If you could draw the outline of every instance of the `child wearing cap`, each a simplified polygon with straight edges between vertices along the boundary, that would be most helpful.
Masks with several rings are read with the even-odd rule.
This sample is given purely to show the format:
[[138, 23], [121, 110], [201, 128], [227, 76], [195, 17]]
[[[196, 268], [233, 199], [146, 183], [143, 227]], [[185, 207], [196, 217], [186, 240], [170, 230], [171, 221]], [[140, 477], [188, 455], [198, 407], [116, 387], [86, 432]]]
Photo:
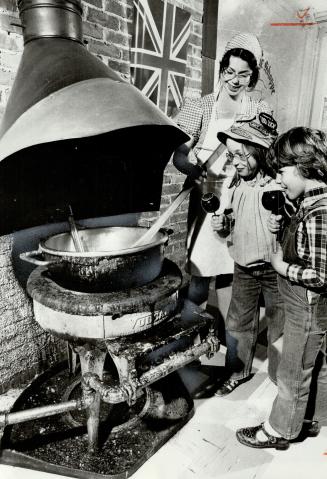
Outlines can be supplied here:
[[[273, 149], [272, 165], [278, 173], [277, 180], [290, 200], [299, 200], [298, 210], [284, 230], [281, 245], [271, 257], [272, 265], [278, 274], [278, 283], [285, 310], [285, 324], [282, 355], [277, 377], [278, 393], [274, 401], [268, 421], [257, 426], [237, 430], [237, 438], [241, 443], [251, 447], [285, 449], [289, 448], [289, 441], [298, 438], [300, 434], [304, 438], [318, 435], [321, 421], [327, 424], [327, 336], [327, 150], [327, 139], [322, 131], [301, 127], [296, 127], [281, 135], [276, 142]], [[269, 222], [270, 231], [276, 231], [276, 221], [280, 217], [272, 217]]]
[[175, 167], [190, 178], [199, 180], [191, 193], [188, 220], [187, 255], [186, 270], [191, 276], [190, 285], [182, 314], [187, 316], [188, 312], [196, 310], [198, 306], [205, 307], [205, 303], [208, 297], [210, 278], [216, 278], [217, 296], [221, 287], [230, 284], [233, 270], [233, 262], [228, 253], [225, 239], [220, 237], [212, 231], [210, 221], [211, 217], [201, 207], [201, 198], [203, 194], [210, 192], [219, 193], [224, 175], [225, 153], [219, 155], [214, 162], [208, 160], [219, 144], [217, 137], [217, 132], [226, 130], [231, 125], [238, 114], [242, 114], [255, 116], [260, 112], [271, 112], [270, 106], [263, 100], [254, 99], [248, 92], [256, 87], [259, 76], [259, 71], [262, 54], [262, 49], [256, 36], [251, 33], [238, 33], [227, 43], [224, 54], [220, 62], [219, 81], [215, 92], [199, 98], [187, 98], [175, 120], [178, 125], [192, 137], [192, 141], [177, 148], [173, 160]]
[[276, 373], [280, 355], [276, 342], [283, 335], [284, 315], [277, 285], [277, 275], [269, 261], [274, 242], [274, 236], [268, 229], [268, 219], [271, 213], [262, 206], [262, 196], [265, 191], [281, 189], [272, 178], [266, 162], [266, 152], [276, 137], [276, 123], [270, 115], [261, 113], [257, 118], [237, 121], [227, 131], [218, 133], [219, 140], [228, 147], [227, 156], [237, 170], [229, 186], [230, 212], [212, 217], [212, 228], [218, 234], [227, 237], [229, 252], [234, 261], [234, 271], [231, 301], [226, 320], [226, 370], [225, 379], [216, 392], [217, 397], [229, 394], [240, 384], [250, 378], [253, 359], [257, 341], [259, 321], [259, 302], [261, 294], [264, 299], [268, 330], [268, 374], [272, 381], [276, 382]]

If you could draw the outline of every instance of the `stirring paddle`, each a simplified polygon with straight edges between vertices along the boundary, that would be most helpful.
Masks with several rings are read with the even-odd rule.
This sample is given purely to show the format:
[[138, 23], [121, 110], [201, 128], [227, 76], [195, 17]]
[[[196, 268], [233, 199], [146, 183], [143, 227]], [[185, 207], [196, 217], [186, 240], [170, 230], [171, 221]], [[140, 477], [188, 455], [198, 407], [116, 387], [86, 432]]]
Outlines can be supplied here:
[[193, 186], [188, 186], [189, 182], [187, 186], [184, 184], [183, 188], [177, 196], [173, 202], [164, 212], [153, 224], [146, 232], [146, 233], [133, 244], [132, 247], [140, 246], [149, 243], [153, 237], [167, 221], [169, 218], [187, 197], [193, 188]]
[[75, 249], [78, 252], [84, 252], [85, 250], [84, 246], [79, 235], [74, 219], [73, 212], [70, 204], [69, 206], [69, 212], [68, 220], [70, 227], [70, 231], [73, 241]]
[[[194, 186], [189, 186], [190, 182], [186, 179], [182, 189], [173, 202], [165, 211], [154, 223], [141, 238], [140, 238], [131, 246], [133, 247], [140, 246], [146, 244], [148, 244], [153, 237], [166, 222], [169, 218], [185, 199], [190, 193]], [[207, 169], [212, 165], [223, 152], [227, 148], [221, 143], [218, 147], [203, 164]], [[219, 171], [216, 171], [214, 175], [218, 177], [226, 162], [226, 158], [221, 164]]]

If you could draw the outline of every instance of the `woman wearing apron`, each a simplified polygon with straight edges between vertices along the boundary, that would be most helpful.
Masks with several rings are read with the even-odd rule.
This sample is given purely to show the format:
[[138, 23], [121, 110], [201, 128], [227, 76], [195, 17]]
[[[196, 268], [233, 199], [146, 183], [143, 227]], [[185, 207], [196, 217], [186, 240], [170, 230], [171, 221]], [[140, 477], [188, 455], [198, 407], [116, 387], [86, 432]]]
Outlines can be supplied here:
[[257, 84], [259, 73], [259, 64], [263, 52], [256, 36], [249, 33], [241, 33], [232, 38], [227, 44], [220, 66], [218, 91], [198, 99], [186, 99], [185, 103], [175, 119], [176, 123], [192, 137], [191, 141], [181, 146], [175, 151], [173, 162], [177, 169], [196, 181], [196, 186], [191, 192], [188, 221], [187, 256], [186, 270], [191, 276], [188, 292], [183, 311], [186, 316], [199, 307], [204, 307], [208, 297], [210, 279], [216, 276], [216, 289], [219, 303], [219, 289], [231, 282], [231, 275], [233, 271], [233, 262], [228, 253], [226, 241], [214, 232], [211, 226], [211, 213], [207, 214], [201, 207], [201, 196], [209, 191], [215, 193], [220, 198], [220, 207], [217, 213], [223, 212], [226, 207], [227, 197], [224, 193], [228, 186], [230, 177], [233, 176], [232, 166], [226, 163], [226, 154], [224, 150], [214, 161], [208, 160], [220, 143], [217, 138], [217, 132], [227, 130], [238, 116], [254, 117], [263, 111], [271, 114], [271, 110], [263, 100], [255, 100], [246, 93]]

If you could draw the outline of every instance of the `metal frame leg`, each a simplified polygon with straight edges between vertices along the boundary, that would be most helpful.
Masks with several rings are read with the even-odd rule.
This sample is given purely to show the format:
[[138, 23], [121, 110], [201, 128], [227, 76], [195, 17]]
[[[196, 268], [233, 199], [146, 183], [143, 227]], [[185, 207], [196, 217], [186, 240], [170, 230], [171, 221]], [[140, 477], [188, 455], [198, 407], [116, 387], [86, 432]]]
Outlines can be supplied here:
[[[88, 344], [88, 345], [79, 346], [75, 348], [76, 352], [79, 354], [81, 366], [81, 370], [82, 378], [85, 373], [90, 372], [98, 375], [99, 378], [102, 379], [105, 359], [107, 353], [94, 346]], [[89, 444], [88, 447], [88, 452], [93, 455], [98, 449], [100, 405], [100, 395], [97, 391], [96, 393], [95, 399], [91, 406], [86, 409], [87, 417], [87, 427]], [[88, 392], [82, 380], [83, 394], [87, 396]]]

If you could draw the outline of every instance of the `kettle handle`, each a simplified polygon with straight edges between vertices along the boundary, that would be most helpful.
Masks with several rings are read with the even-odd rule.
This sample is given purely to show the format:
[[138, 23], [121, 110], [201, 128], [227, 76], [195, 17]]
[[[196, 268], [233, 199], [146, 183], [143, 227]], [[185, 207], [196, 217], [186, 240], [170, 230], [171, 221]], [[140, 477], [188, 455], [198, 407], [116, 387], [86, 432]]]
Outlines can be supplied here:
[[41, 252], [37, 250], [32, 250], [34, 251], [24, 252], [19, 254], [20, 259], [38, 266], [47, 266], [51, 264], [57, 263], [59, 261], [53, 260], [44, 260], [38, 259], [38, 257], [43, 254]]

